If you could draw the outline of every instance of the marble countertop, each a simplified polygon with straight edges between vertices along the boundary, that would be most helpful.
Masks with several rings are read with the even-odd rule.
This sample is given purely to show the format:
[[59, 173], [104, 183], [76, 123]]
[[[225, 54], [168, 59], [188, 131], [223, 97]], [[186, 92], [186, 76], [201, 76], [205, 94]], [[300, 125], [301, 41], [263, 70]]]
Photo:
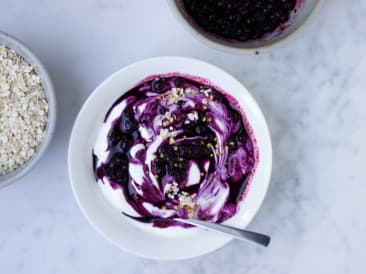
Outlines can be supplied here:
[[[327, 273], [336, 274], [365, 273], [366, 219], [366, 126], [366, 49], [366, 2], [361, 0], [338, 0], [326, 1], [313, 21], [284, 45], [266, 53], [239, 55], [228, 54], [211, 49], [192, 38], [173, 17], [165, 1], [91, 0], [76, 1], [68, 0], [47, 1], [41, 0], [0, 0], [0, 28], [22, 40], [32, 48], [48, 69], [56, 87], [59, 111], [56, 134], [46, 154], [32, 172], [15, 184], [0, 190], [0, 273], [8, 274], [17, 273], [130, 273], [147, 274], [170, 273], [290, 274]], [[95, 87], [106, 77], [116, 70], [137, 60], [160, 55], [182, 55], [201, 59], [217, 65], [231, 73], [247, 86], [262, 108], [268, 121], [273, 140], [274, 154], [274, 167], [271, 185], [263, 206], [250, 227], [272, 235], [273, 241], [267, 250], [236, 241], [209, 255], [181, 262], [161, 262], [142, 259], [123, 252], [114, 247], [93, 230], [81, 213], [72, 195], [67, 174], [67, 147], [72, 124], [82, 104]]]

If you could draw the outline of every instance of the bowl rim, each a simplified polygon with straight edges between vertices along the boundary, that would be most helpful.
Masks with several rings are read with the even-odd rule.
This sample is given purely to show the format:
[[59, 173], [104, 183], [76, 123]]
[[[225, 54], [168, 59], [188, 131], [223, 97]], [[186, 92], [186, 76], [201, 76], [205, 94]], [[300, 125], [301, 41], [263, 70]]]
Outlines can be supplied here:
[[200, 32], [201, 31], [190, 24], [180, 10], [177, 5], [177, 0], [167, 0], [167, 3], [171, 11], [176, 19], [185, 30], [189, 33], [197, 40], [208, 46], [213, 49], [234, 54], [246, 54], [260, 51], [262, 53], [285, 45], [286, 41], [290, 38], [294, 39], [299, 36], [299, 33], [303, 31], [313, 20], [320, 9], [321, 6], [324, 2], [324, 0], [314, 0], [315, 4], [313, 8], [303, 22], [295, 29], [286, 34], [279, 38], [265, 45], [249, 47], [233, 47], [208, 38]]
[[53, 137], [55, 129], [57, 116], [57, 111], [56, 98], [54, 86], [48, 72], [41, 61], [36, 56], [29, 47], [25, 45], [25, 43], [11, 35], [3, 31], [0, 31], [0, 45], [4, 45], [8, 47], [24, 58], [26, 62], [30, 64], [35, 70], [40, 78], [48, 104], [48, 116], [45, 134], [35, 154], [26, 162], [15, 170], [0, 176], [0, 188], [7, 186], [24, 176], [36, 165], [44, 154]]
[[[160, 71], [150, 71], [152, 62], [156, 68], [156, 62], [161, 62], [165, 63], [174, 61], [181, 64], [187, 60], [189, 65], [200, 63], [208, 68], [224, 74], [225, 81], [235, 82], [240, 85], [247, 96], [245, 104], [252, 105], [253, 109], [253, 118], [259, 122], [257, 130], [263, 131], [261, 148], [267, 152], [263, 154], [265, 164], [262, 164], [261, 170], [264, 171], [262, 177], [263, 181], [259, 183], [256, 189], [252, 189], [251, 201], [252, 205], [251, 209], [246, 213], [244, 226], [251, 222], [259, 210], [263, 202], [269, 187], [272, 168], [272, 147], [270, 133], [262, 111], [252, 96], [242, 83], [241, 83], [229, 73], [213, 65], [197, 59], [173, 56], [162, 56], [142, 60], [128, 65], [120, 69], [113, 73], [101, 82], [88, 97], [81, 108], [74, 123], [70, 137], [68, 152], [68, 169], [71, 189], [78, 204], [84, 216], [92, 227], [108, 241], [120, 249], [138, 256], [158, 260], [179, 260], [191, 258], [203, 255], [214, 251], [228, 243], [232, 238], [228, 237], [222, 238], [221, 235], [214, 235], [215, 243], [211, 244], [205, 251], [196, 251], [189, 255], [173, 254], [166, 256], [139, 250], [138, 244], [131, 248], [122, 237], [120, 231], [124, 228], [124, 234], [128, 234], [132, 228], [127, 229], [127, 225], [128, 220], [117, 219], [112, 221], [117, 215], [111, 215], [109, 208], [107, 213], [104, 208], [108, 203], [103, 198], [92, 173], [87, 176], [80, 175], [83, 169], [90, 169], [89, 164], [82, 163], [87, 158], [84, 152], [77, 153], [82, 145], [89, 142], [83, 138], [94, 134], [87, 130], [92, 126], [90, 125], [85, 128], [86, 120], [82, 117], [88, 116], [88, 119], [94, 119], [98, 116], [94, 116], [86, 115], [100, 102], [109, 100], [108, 106], [116, 99], [114, 95], [104, 95], [106, 100], [100, 100], [101, 94], [107, 94], [105, 88], [111, 88], [116, 82], [120, 82], [127, 77], [120, 74], [125, 74], [137, 79], [131, 79], [135, 84], [140, 80], [140, 76], [133, 77], [128, 72], [140, 70], [140, 66], [147, 66], [150, 74], [160, 74]], [[94, 181], [96, 187], [89, 185], [90, 179]], [[119, 225], [118, 236], [115, 227], [118, 220]], [[89, 150], [89, 145], [84, 145], [83, 152], [85, 147]], [[142, 234], [138, 230], [134, 235]], [[108, 223], [104, 225], [102, 218]], [[156, 242], [156, 238], [152, 238], [153, 242]], [[111, 96], [115, 98], [110, 102]], [[95, 206], [97, 200], [99, 206]], [[202, 75], [197, 75], [200, 77], [206, 77]], [[165, 241], [159, 243], [164, 245]], [[103, 112], [100, 117], [104, 117]], [[95, 119], [93, 126], [95, 129]], [[170, 71], [175, 69], [169, 68]], [[95, 196], [98, 192], [100, 195]], [[88, 135], [84, 134], [88, 131]], [[258, 168], [256, 172], [260, 172]], [[92, 195], [93, 199], [89, 197]]]

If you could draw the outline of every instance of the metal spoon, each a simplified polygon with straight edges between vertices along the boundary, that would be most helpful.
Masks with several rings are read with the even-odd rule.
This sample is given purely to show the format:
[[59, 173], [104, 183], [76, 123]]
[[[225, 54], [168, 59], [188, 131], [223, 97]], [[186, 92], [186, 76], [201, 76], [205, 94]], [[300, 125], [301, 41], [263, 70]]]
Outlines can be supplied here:
[[193, 219], [183, 219], [179, 218], [167, 219], [155, 217], [149, 217], [145, 216], [139, 217], [132, 216], [123, 212], [122, 213], [126, 216], [136, 221], [144, 223], [153, 223], [156, 221], [172, 221], [172, 220], [183, 223], [192, 225], [198, 227], [204, 228], [211, 231], [214, 231], [229, 235], [240, 240], [245, 240], [253, 242], [266, 247], [270, 244], [270, 237], [266, 235], [255, 232], [240, 229], [225, 225], [214, 223]]

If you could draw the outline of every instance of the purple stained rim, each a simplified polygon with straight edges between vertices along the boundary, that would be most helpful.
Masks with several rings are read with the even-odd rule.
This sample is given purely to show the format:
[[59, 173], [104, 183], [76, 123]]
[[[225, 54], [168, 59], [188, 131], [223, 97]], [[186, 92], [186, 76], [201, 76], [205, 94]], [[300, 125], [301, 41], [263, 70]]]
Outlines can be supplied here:
[[[107, 112], [103, 126], [107, 128], [98, 140], [104, 143], [93, 150], [93, 164], [96, 180], [116, 190], [122, 190], [124, 199], [135, 213], [142, 216], [160, 217], [168, 219], [175, 217], [186, 218], [193, 218], [221, 223], [237, 213], [240, 203], [245, 197], [259, 160], [259, 153], [253, 131], [244, 113], [236, 99], [221, 89], [202, 78], [178, 73], [149, 76], [118, 98]], [[154, 223], [158, 227], [165, 227], [178, 224], [172, 221]]]

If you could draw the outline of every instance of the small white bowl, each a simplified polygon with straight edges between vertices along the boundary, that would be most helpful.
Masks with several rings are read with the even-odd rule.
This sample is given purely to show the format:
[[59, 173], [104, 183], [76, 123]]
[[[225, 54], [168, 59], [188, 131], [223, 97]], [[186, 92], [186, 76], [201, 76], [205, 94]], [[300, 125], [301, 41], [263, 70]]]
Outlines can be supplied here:
[[134, 254], [149, 258], [169, 260], [195, 257], [212, 251], [222, 246], [232, 239], [227, 236], [209, 232], [196, 228], [185, 229], [180, 227], [172, 227], [165, 229], [155, 228], [150, 225], [137, 223], [126, 218], [112, 205], [107, 201], [94, 177], [92, 156], [92, 152], [106, 113], [112, 104], [125, 92], [147, 77], [154, 74], [178, 73], [196, 76], [209, 80], [213, 84], [220, 87], [228, 93], [236, 98], [244, 111], [255, 136], [259, 152], [259, 160], [257, 168], [246, 197], [241, 203], [239, 212], [226, 223], [243, 229], [249, 224], [261, 205], [269, 184], [272, 164], [272, 152], [270, 136], [263, 114], [257, 104], [244, 86], [229, 74], [210, 64], [198, 60], [179, 57], [158, 57], [133, 64], [116, 72], [97, 87], [84, 104], [74, 124], [69, 144], [68, 161], [69, 174], [74, 195], [81, 209], [91, 225], [107, 239], [121, 248]]
[[205, 31], [197, 25], [187, 13], [184, 8], [181, 0], [167, 0], [168, 4], [174, 15], [186, 30], [199, 40], [211, 47], [220, 50], [233, 53], [241, 53], [256, 50], [254, 51], [267, 49], [287, 40], [286, 38], [288, 37], [306, 23], [314, 12], [320, 5], [321, 0], [302, 0], [298, 7], [297, 12], [292, 15], [288, 23], [285, 23], [286, 27], [283, 31], [268, 35], [264, 38], [256, 40], [244, 42], [233, 42], [220, 39]]
[[48, 104], [48, 120], [46, 129], [44, 137], [38, 149], [34, 155], [25, 164], [13, 171], [0, 176], [0, 188], [10, 184], [10, 183], [14, 182], [23, 176], [31, 170], [39, 160], [45, 152], [47, 147], [50, 142], [52, 138], [56, 122], [56, 101], [55, 97], [54, 90], [51, 80], [46, 70], [42, 64], [39, 60], [31, 51], [31, 50], [18, 40], [10, 35], [0, 31], [0, 45], [4, 45], [9, 48], [13, 50], [20, 55], [33, 67], [40, 78]]

